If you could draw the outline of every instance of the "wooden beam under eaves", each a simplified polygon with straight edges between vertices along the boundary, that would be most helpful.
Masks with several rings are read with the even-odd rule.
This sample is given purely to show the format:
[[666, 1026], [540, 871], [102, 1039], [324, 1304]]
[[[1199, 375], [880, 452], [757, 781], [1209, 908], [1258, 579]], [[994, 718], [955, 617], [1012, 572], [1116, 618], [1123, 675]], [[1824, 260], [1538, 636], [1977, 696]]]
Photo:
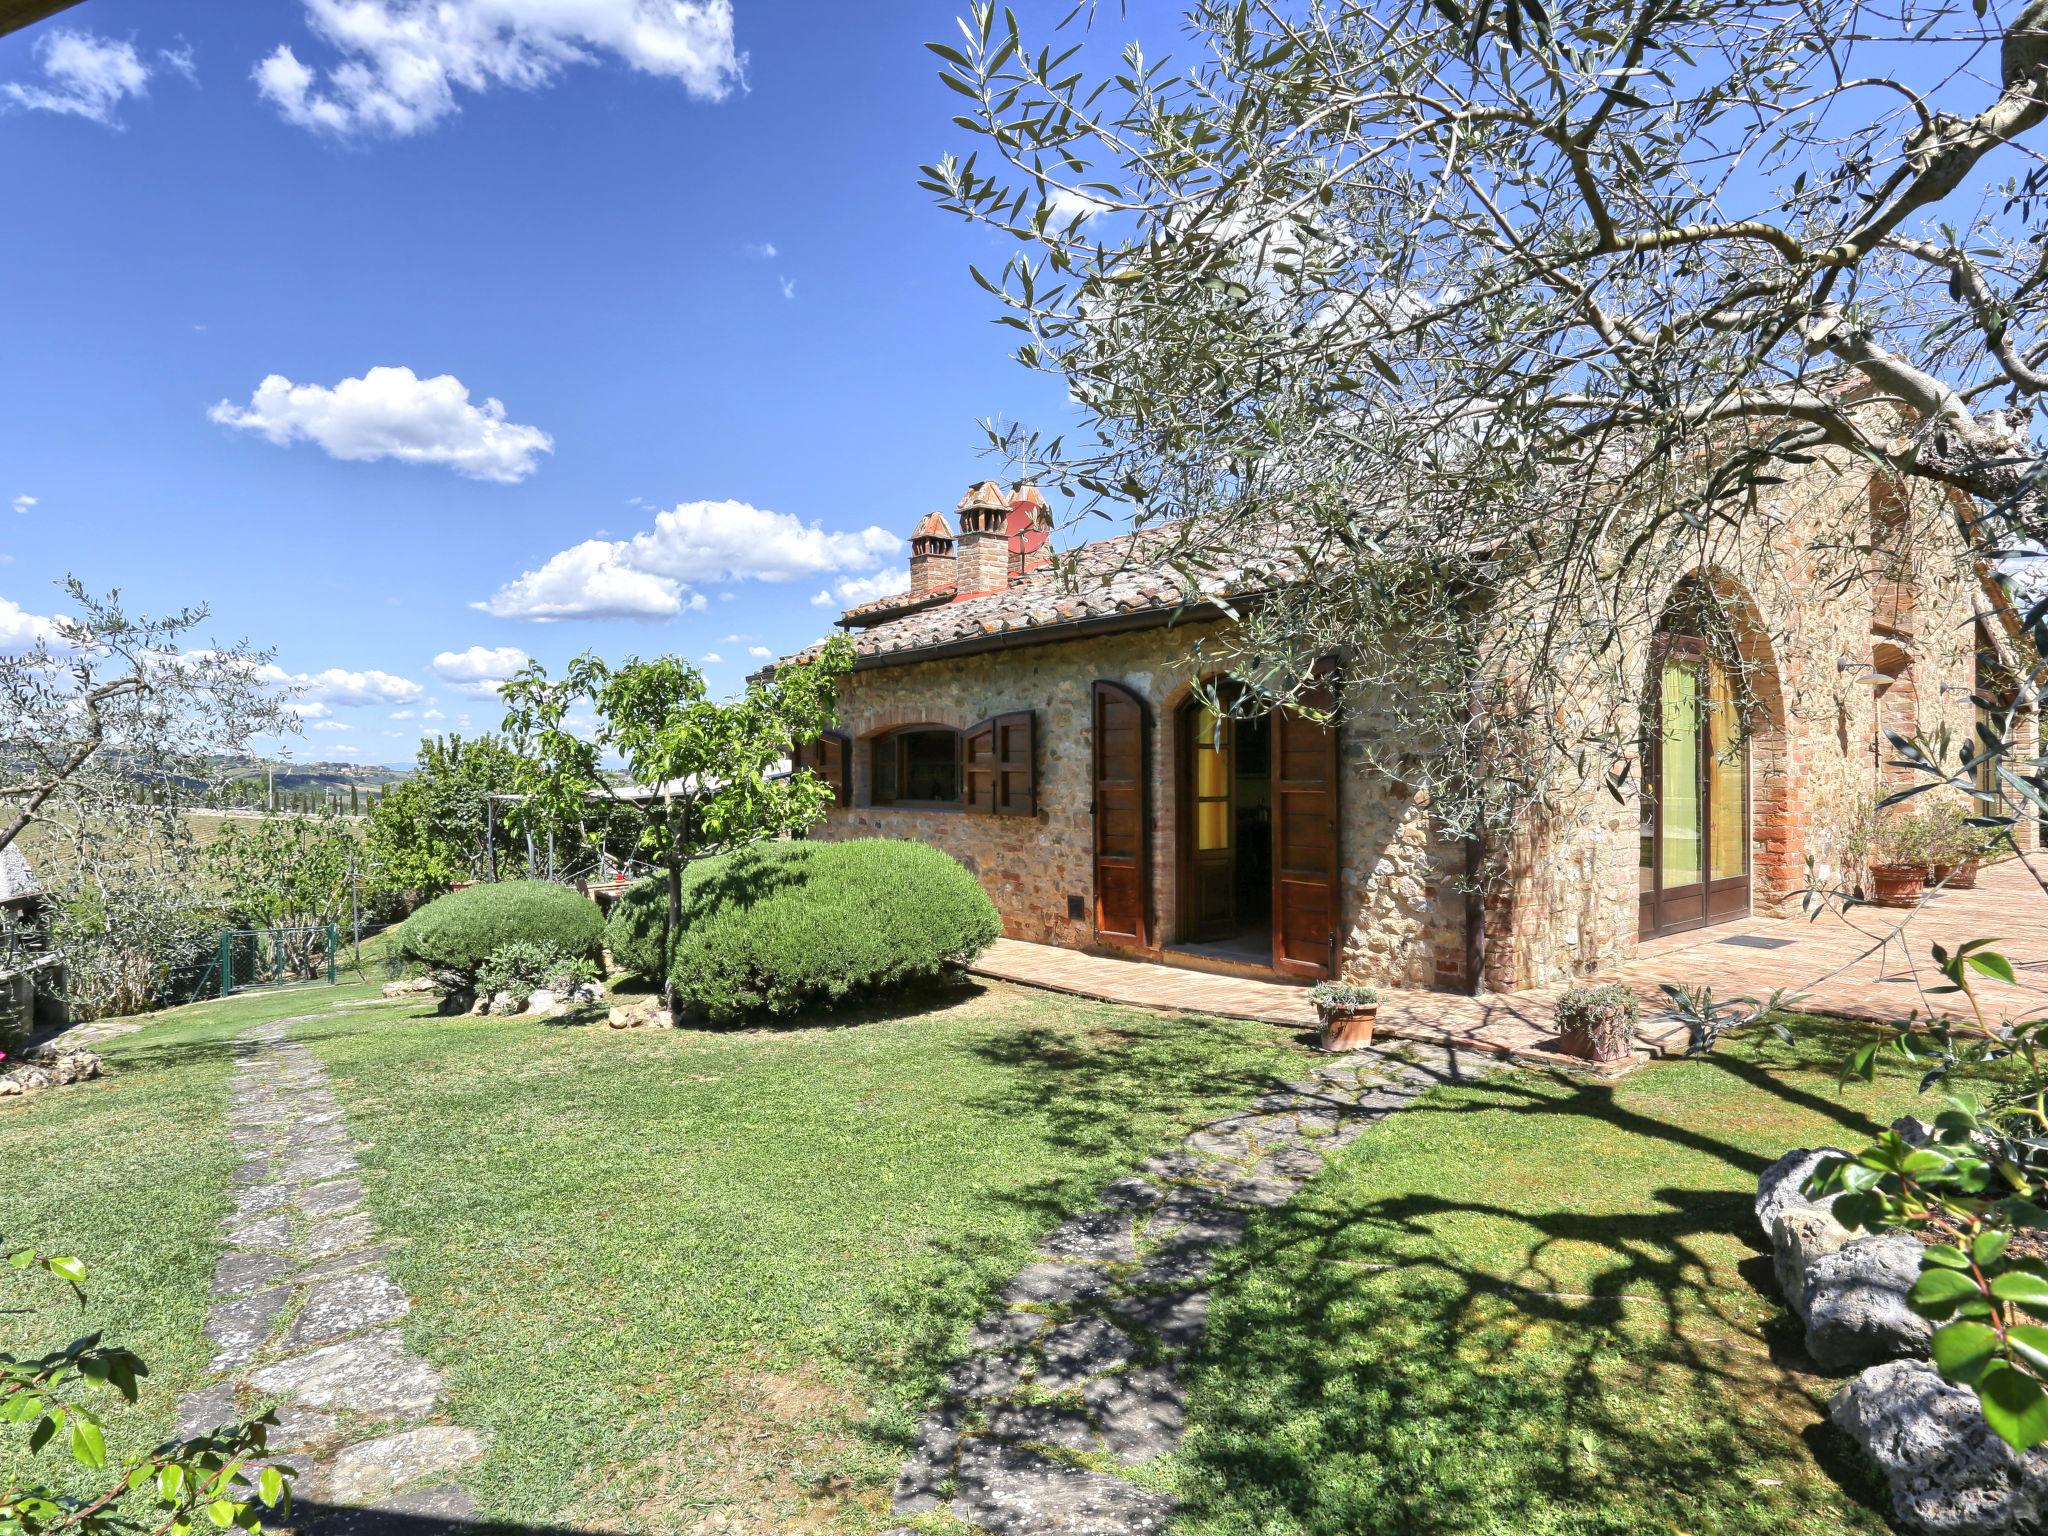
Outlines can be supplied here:
[[0, 36], [21, 29], [77, 4], [80, 0], [0, 0]]

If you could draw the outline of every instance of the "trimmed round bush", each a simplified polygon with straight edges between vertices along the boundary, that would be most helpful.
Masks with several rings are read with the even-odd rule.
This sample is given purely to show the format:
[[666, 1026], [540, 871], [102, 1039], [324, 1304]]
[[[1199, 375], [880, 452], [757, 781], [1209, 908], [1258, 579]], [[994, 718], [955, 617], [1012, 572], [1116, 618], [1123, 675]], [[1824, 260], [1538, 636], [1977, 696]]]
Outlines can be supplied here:
[[[762, 843], [689, 866], [683, 880], [681, 929], [671, 972], [678, 1002], [718, 1022], [756, 1014], [784, 1015], [833, 1005], [931, 978], [980, 954], [1001, 932], [994, 906], [973, 876], [953, 858], [928, 845], [903, 840], [868, 839], [833, 843], [789, 842]], [[657, 965], [663, 893], [659, 880], [642, 883], [617, 905], [608, 934], [614, 958], [651, 977]]]
[[603, 942], [604, 917], [594, 902], [571, 889], [539, 880], [476, 885], [438, 898], [410, 917], [398, 931], [398, 954], [435, 970], [456, 972], [472, 979], [494, 951], [511, 944], [547, 945], [573, 957], [597, 959]]

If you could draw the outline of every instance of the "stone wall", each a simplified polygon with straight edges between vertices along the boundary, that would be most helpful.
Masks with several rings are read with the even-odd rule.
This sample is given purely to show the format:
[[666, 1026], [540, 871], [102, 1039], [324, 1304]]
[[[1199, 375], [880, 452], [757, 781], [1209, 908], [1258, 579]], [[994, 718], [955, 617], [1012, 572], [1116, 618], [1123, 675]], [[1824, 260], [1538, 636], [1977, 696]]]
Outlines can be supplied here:
[[[842, 685], [840, 728], [854, 739], [851, 806], [831, 810], [815, 837], [891, 836], [920, 839], [950, 852], [981, 878], [1013, 938], [1084, 948], [1094, 947], [1091, 709], [1094, 680], [1115, 680], [1142, 697], [1150, 709], [1152, 929], [1158, 947], [1177, 939], [1175, 719], [1194, 678], [1189, 649], [1203, 625], [1132, 632], [856, 672]], [[1363, 767], [1370, 717], [1353, 703], [1340, 730], [1339, 824], [1344, 971], [1350, 977], [1411, 986], [1457, 985], [1462, 976], [1465, 910], [1448, 851], [1434, 846], [1424, 797]], [[964, 728], [995, 714], [1025, 708], [1034, 711], [1037, 803], [1031, 818], [872, 805], [870, 740], [877, 734], [915, 723]]]

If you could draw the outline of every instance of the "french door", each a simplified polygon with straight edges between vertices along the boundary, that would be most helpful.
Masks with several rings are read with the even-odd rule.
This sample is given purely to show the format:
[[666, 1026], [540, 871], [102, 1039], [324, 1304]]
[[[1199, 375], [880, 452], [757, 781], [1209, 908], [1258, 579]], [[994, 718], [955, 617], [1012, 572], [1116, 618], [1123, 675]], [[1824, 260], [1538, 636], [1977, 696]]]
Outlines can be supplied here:
[[1644, 709], [1639, 931], [1643, 939], [1743, 917], [1750, 911], [1749, 752], [1729, 678], [1702, 641], [1662, 634], [1653, 662], [1651, 690]]

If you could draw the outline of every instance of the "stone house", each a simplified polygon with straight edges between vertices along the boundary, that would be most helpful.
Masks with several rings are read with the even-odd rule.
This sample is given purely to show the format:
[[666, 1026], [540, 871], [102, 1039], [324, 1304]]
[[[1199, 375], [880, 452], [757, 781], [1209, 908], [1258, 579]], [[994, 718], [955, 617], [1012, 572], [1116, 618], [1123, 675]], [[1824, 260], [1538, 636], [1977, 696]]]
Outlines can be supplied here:
[[[1232, 621], [1216, 606], [1185, 603], [1178, 579], [1145, 557], [1157, 532], [1111, 538], [1051, 560], [1049, 511], [1034, 486], [975, 485], [956, 507], [957, 529], [936, 511], [914, 527], [909, 590], [843, 613], [858, 659], [840, 692], [840, 729], [798, 752], [837, 792], [817, 837], [912, 836], [951, 852], [980, 877], [1014, 938], [1243, 974], [1357, 979], [1453, 991], [1507, 990], [1590, 974], [1663, 935], [1794, 907], [1807, 883], [1853, 880], [1850, 832], [1893, 770], [1884, 731], [1972, 730], [1979, 694], [2018, 674], [2015, 628], [2001, 587], [1964, 552], [1944, 504], [1912, 502], [1862, 467], [1822, 458], [1788, 483], [1762, 492], [1745, 536], [1709, 535], [1672, 563], [1648, 620], [1584, 683], [1590, 700], [1643, 742], [1639, 786], [1619, 800], [1598, 773], [1513, 834], [1488, 883], [1473, 879], [1472, 849], [1433, 826], [1427, 792], [1367, 766], [1373, 732], [1387, 729], [1366, 699], [1344, 697], [1329, 727], [1287, 710], [1219, 720], [1196, 695], [1199, 638]], [[1693, 628], [1720, 623], [1740, 652], [1751, 718], [1731, 734], [1711, 703], [1728, 684]], [[1255, 593], [1270, 576], [1246, 571], [1233, 591]]]

